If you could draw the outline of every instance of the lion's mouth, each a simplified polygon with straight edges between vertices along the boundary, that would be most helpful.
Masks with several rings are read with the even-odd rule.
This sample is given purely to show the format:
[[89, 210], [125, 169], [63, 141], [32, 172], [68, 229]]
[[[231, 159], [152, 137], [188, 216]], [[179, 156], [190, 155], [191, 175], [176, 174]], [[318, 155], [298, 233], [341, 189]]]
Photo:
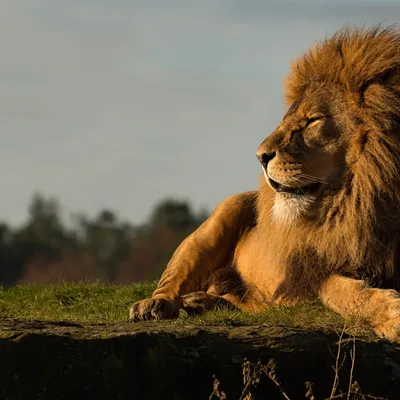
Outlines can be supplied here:
[[272, 188], [277, 192], [281, 193], [285, 193], [302, 196], [303, 195], [309, 195], [313, 194], [319, 190], [320, 184], [319, 182], [313, 183], [309, 185], [298, 187], [294, 187], [283, 185], [275, 181], [268, 177], [269, 182]]

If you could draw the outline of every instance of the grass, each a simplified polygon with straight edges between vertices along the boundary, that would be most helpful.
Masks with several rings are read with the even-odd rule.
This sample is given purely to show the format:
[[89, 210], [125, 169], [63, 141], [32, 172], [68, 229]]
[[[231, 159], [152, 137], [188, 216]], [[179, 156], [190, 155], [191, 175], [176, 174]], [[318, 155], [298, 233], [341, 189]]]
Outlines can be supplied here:
[[128, 285], [124, 286], [110, 285], [98, 283], [64, 283], [56, 285], [19, 285], [8, 289], [0, 288], [0, 315], [6, 317], [28, 319], [83, 322], [95, 323], [127, 321], [129, 306], [134, 302], [143, 298], [150, 297], [156, 286], [156, 282], [150, 283]]
[[[96, 323], [119, 322], [127, 321], [129, 308], [135, 301], [151, 296], [156, 286], [156, 282], [120, 286], [97, 283], [80, 283], [76, 284], [66, 283], [55, 285], [25, 285], [17, 286], [7, 289], [0, 287], [0, 316], [22, 319], [34, 319], [58, 321], [68, 321], [84, 323]], [[171, 322], [177, 324], [191, 323], [201, 325], [243, 325], [264, 324], [268, 326], [280, 325], [317, 330], [330, 330], [338, 332], [346, 325], [346, 332], [360, 336], [371, 336], [371, 332], [365, 324], [358, 320], [345, 321], [338, 315], [330, 311], [318, 302], [304, 302], [291, 306], [274, 306], [264, 313], [253, 315], [222, 309], [204, 313], [203, 315], [190, 317], [182, 310], [178, 320]]]

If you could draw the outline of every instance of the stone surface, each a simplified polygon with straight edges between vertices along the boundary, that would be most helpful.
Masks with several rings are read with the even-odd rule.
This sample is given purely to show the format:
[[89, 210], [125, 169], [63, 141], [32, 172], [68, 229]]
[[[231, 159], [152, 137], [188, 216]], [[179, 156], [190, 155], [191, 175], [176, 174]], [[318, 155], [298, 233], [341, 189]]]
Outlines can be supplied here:
[[[76, 398], [99, 399], [208, 399], [213, 391], [214, 375], [220, 382], [220, 389], [225, 392], [228, 400], [240, 399], [243, 389], [243, 363], [246, 359], [255, 364], [260, 360], [265, 366], [272, 358], [276, 364], [276, 374], [282, 388], [290, 399], [304, 399], [306, 391], [305, 382], [312, 382], [315, 399], [329, 398], [335, 376], [334, 368], [338, 352], [339, 334], [320, 331], [309, 331], [278, 326], [274, 327], [261, 325], [241, 326], [200, 326], [171, 322], [156, 322], [101, 324], [81, 324], [0, 318], [0, 350], [2, 377], [0, 388], [0, 399], [71, 399]], [[343, 336], [341, 343], [338, 394], [348, 389], [352, 363], [350, 352], [355, 345], [355, 361], [352, 376], [358, 383], [363, 393], [390, 399], [400, 399], [400, 346], [383, 341], [355, 339]], [[283, 399], [282, 393], [266, 375], [262, 373], [259, 385], [252, 385], [253, 399]]]

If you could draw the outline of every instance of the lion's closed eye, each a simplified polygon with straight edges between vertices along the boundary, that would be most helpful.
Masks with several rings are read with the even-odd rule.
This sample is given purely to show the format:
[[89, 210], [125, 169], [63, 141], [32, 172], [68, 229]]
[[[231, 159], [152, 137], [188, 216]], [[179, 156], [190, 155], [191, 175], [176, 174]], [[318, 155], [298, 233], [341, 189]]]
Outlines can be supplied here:
[[309, 117], [306, 123], [306, 127], [308, 127], [312, 125], [314, 125], [318, 123], [322, 122], [325, 117], [326, 116], [320, 115], [317, 115]]

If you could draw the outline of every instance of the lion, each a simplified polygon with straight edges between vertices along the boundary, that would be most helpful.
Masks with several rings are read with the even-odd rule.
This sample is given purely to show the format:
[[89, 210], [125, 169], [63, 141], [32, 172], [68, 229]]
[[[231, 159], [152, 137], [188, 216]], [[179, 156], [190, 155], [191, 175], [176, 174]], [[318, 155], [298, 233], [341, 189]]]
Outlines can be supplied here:
[[134, 321], [176, 318], [181, 307], [189, 313], [197, 313], [223, 305], [250, 313], [262, 312], [275, 303], [292, 304], [305, 299], [319, 298], [325, 306], [347, 318], [356, 314], [369, 323], [376, 334], [389, 340], [400, 340], [400, 139], [400, 31], [395, 27], [379, 27], [342, 29], [331, 37], [318, 42], [293, 63], [285, 83], [285, 96], [288, 109], [280, 124], [258, 147], [257, 156], [262, 168], [258, 190], [237, 194], [222, 201], [203, 224], [179, 245], [168, 264], [152, 297], [135, 303], [130, 310], [130, 318]]

